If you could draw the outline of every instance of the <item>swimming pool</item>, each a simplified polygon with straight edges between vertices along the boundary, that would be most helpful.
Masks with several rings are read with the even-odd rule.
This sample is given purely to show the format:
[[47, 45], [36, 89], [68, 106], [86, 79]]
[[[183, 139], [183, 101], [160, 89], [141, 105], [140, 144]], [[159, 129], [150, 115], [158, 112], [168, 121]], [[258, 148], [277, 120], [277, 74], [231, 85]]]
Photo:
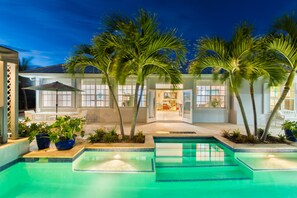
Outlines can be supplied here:
[[[81, 171], [73, 170], [73, 163], [68, 162], [64, 163], [58, 162], [54, 163], [34, 162], [19, 162], [12, 166], [0, 172], [0, 197], [64, 197], [111, 197], [115, 198], [120, 197], [189, 197], [279, 197], [297, 197], [297, 190], [296, 171], [292, 170], [284, 171], [263, 171], [257, 176], [250, 175], [250, 167], [242, 165], [235, 155], [223, 145], [212, 139], [188, 139], [156, 138], [156, 152], [135, 152], [129, 151], [118, 154], [121, 158], [116, 156], [119, 151], [97, 151], [100, 155], [96, 157], [96, 152], [92, 154], [92, 151], [85, 152], [87, 155], [81, 157], [93, 164], [89, 161], [99, 160], [103, 164], [108, 161], [107, 158], [121, 160], [128, 163], [130, 159], [136, 160], [132, 164], [137, 164], [145, 170], [150, 170], [146, 163], [151, 163], [150, 158], [152, 158], [155, 170], [151, 171], [128, 173], [124, 171], [120, 173], [111, 173], [112, 171], [103, 172], [101, 168], [97, 171]], [[80, 167], [87, 167], [85, 162], [81, 162]], [[247, 162], [248, 154], [245, 154], [243, 159]], [[138, 164], [137, 160], [142, 160], [142, 162]]]

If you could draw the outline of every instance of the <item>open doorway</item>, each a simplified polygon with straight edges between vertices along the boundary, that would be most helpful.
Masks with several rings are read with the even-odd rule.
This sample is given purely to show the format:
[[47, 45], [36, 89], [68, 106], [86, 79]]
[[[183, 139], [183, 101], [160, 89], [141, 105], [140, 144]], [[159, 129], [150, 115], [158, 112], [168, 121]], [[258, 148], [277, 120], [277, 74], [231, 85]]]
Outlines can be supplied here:
[[182, 119], [182, 102], [183, 104], [182, 97], [182, 90], [156, 90], [156, 120], [159, 121], [181, 121]]

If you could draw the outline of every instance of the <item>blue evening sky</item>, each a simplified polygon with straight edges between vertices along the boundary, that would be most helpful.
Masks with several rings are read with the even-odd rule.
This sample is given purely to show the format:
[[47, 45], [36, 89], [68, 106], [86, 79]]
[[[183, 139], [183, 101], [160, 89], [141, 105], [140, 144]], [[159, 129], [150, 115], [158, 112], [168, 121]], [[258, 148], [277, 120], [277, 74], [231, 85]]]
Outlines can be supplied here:
[[199, 37], [208, 35], [209, 36], [217, 35], [229, 39], [236, 25], [243, 21], [247, 21], [255, 26], [255, 34], [263, 34], [267, 33], [274, 19], [283, 15], [297, 10], [297, 0], [0, 0], [0, 45], [4, 45], [19, 51], [22, 57], [34, 57], [31, 64], [45, 66], [56, 64], [63, 63], [73, 50], [75, 46], [84, 43], [89, 43], [93, 35], [102, 31], [101, 21], [104, 16], [114, 13], [119, 13], [130, 16], [134, 16], [140, 8], [156, 13], [162, 29], [177, 28], [178, 32], [184, 39], [188, 41], [189, 59], [193, 58], [194, 43]]

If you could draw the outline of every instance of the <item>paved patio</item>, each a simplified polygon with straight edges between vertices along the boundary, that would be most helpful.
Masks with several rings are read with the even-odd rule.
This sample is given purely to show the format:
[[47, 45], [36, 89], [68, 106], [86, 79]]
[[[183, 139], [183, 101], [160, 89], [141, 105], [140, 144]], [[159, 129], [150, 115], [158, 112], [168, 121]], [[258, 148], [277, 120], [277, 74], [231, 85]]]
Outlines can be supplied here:
[[[136, 128], [136, 132], [139, 131], [143, 131], [144, 134], [153, 134], [159, 132], [168, 132], [172, 131], [187, 132], [195, 132], [199, 135], [220, 135], [223, 130], [229, 130], [239, 129], [245, 135], [245, 129], [243, 125], [239, 125], [228, 123], [204, 123], [190, 124], [183, 122], [153, 122], [155, 123], [141, 124], [137, 124]], [[113, 124], [93, 123], [85, 125], [85, 129], [86, 133], [90, 133], [96, 129], [104, 127], [109, 128], [117, 127], [119, 129], [118, 125]], [[279, 126], [271, 126], [270, 130], [272, 134], [276, 136], [279, 134], [283, 134], [283, 132]], [[124, 125], [125, 134], [129, 134], [131, 128], [129, 124]], [[263, 128], [266, 126], [259, 126], [259, 128]], [[251, 127], [251, 131], [253, 131], [252, 125]]]

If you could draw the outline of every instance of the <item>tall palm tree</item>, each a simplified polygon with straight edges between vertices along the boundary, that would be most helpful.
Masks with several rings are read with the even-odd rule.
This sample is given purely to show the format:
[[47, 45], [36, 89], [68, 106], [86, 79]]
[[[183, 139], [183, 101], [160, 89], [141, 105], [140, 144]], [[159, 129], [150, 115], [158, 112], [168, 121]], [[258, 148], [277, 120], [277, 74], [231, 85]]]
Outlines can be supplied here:
[[[196, 59], [193, 60], [190, 65], [189, 72], [196, 75], [200, 75], [204, 69], [209, 67], [213, 68], [214, 79], [217, 79], [218, 77], [223, 81], [229, 80], [228, 81], [231, 89], [234, 93], [239, 105], [247, 135], [251, 137], [251, 133], [242, 101], [239, 91], [242, 79], [242, 75], [246, 69], [245, 61], [249, 56], [253, 49], [254, 45], [254, 40], [251, 33], [253, 29], [245, 23], [237, 27], [232, 38], [229, 42], [217, 37], [211, 38], [206, 37], [199, 40], [197, 47], [198, 53]], [[220, 72], [222, 75], [219, 76]]]
[[275, 57], [278, 58], [280, 67], [287, 71], [288, 75], [285, 83], [284, 88], [279, 99], [278, 100], [271, 113], [266, 124], [264, 132], [261, 138], [263, 140], [265, 140], [269, 131], [272, 119], [273, 119], [276, 113], [280, 107], [291, 87], [294, 81], [297, 69], [297, 40], [285, 35], [281, 35], [281, 36], [272, 39], [268, 44], [268, 49], [272, 52], [273, 52]]
[[146, 79], [151, 74], [158, 74], [166, 80], [171, 82], [171, 84], [175, 85], [181, 82], [181, 73], [179, 70], [179, 64], [184, 62], [186, 50], [184, 42], [181, 38], [175, 35], [176, 31], [172, 30], [166, 31], [161, 31], [158, 26], [156, 17], [157, 16], [141, 9], [138, 15], [135, 19], [130, 19], [126, 17], [118, 16], [109, 17], [106, 21], [106, 28], [114, 35], [110, 40], [109, 45], [116, 48], [116, 54], [119, 63], [117, 69], [116, 75], [118, 80], [123, 82], [127, 76], [136, 76], [136, 82], [134, 100], [133, 116], [131, 125], [130, 138], [133, 138], [135, 131], [136, 122]]
[[[22, 89], [22, 88], [26, 87], [28, 83], [28, 79], [20, 76], [19, 79], [20, 88], [21, 88], [23, 95], [24, 99], [24, 109], [27, 110], [28, 110], [28, 105], [27, 94], [25, 89]], [[27, 70], [33, 57], [24, 58], [23, 56], [23, 58], [19, 60], [19, 71], [23, 71]]]
[[277, 111], [280, 107], [291, 87], [293, 83], [297, 69], [297, 18], [295, 14], [293, 14], [284, 16], [276, 20], [273, 26], [274, 34], [272, 38], [268, 42], [268, 49], [272, 52], [274, 57], [278, 59], [280, 67], [286, 70], [288, 74], [283, 90], [279, 99], [278, 100], [271, 113], [266, 124], [264, 132], [261, 138], [263, 140], [265, 140], [269, 131], [270, 125], [271, 127], [271, 122], [275, 115]]
[[266, 37], [261, 37], [253, 40], [254, 44], [254, 48], [244, 61], [242, 72], [242, 76], [249, 82], [249, 86], [253, 112], [254, 124], [254, 133], [255, 137], [258, 137], [257, 130], [258, 132], [257, 113], [254, 92], [254, 84], [258, 79], [263, 78], [269, 82], [267, 87], [279, 85], [284, 81], [286, 77], [286, 71], [279, 67], [278, 61], [269, 55], [266, 50], [265, 45]]
[[75, 51], [73, 56], [69, 58], [64, 66], [66, 67], [68, 72], [73, 74], [79, 71], [83, 73], [86, 66], [92, 66], [98, 69], [103, 75], [105, 79], [111, 95], [115, 104], [120, 124], [120, 129], [122, 137], [124, 137], [124, 128], [122, 116], [113, 87], [112, 79], [112, 75], [114, 64], [114, 51], [112, 48], [105, 46], [105, 40], [109, 35], [106, 33], [101, 33], [103, 34], [94, 36], [93, 40], [91, 45], [80, 45], [76, 51]]

